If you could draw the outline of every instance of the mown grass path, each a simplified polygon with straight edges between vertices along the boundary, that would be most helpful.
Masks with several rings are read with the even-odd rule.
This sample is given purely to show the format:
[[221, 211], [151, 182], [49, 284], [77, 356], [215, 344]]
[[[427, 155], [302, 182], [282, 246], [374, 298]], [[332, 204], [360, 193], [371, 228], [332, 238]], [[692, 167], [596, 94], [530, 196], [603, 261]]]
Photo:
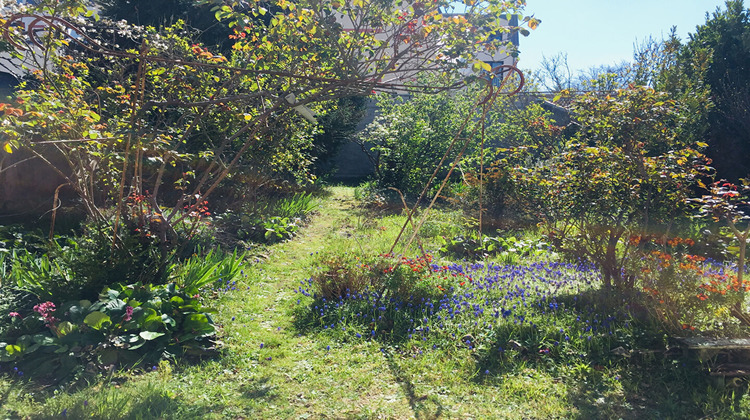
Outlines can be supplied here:
[[[358, 234], [357, 227], [374, 221], [357, 211], [352, 188], [333, 188], [318, 213], [298, 237], [273, 249], [268, 260], [255, 268], [259, 281], [237, 294], [225, 298], [222, 310], [230, 356], [216, 365], [233, 364], [233, 391], [222, 388], [222, 394], [228, 392], [242, 408], [240, 415], [261, 418], [412, 418], [456, 417], [465, 418], [551, 418], [570, 408], [561, 403], [566, 399], [565, 390], [555, 379], [529, 370], [498, 386], [485, 386], [472, 378], [473, 360], [441, 360], [439, 354], [413, 358], [386, 350], [376, 340], [342, 344], [321, 334], [303, 335], [293, 328], [293, 310], [299, 296], [292, 291], [310, 274], [316, 253], [325, 249], [341, 247], [344, 239]], [[365, 236], [354, 242], [377, 252], [385, 252], [403, 218], [376, 221], [386, 233], [379, 237]]]

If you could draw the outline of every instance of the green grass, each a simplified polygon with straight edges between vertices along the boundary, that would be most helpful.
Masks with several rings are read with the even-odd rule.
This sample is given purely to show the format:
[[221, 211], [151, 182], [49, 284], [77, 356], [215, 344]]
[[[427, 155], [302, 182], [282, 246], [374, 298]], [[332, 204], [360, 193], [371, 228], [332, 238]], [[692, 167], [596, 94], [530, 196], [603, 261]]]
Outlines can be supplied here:
[[[269, 247], [268, 259], [244, 268], [244, 275], [237, 279], [237, 291], [216, 294], [208, 304], [220, 310], [215, 316], [225, 348], [223, 357], [194, 364], [161, 362], [156, 368], [133, 372], [112, 372], [87, 385], [74, 388], [53, 388], [8, 374], [0, 379], [0, 418], [60, 418], [65, 409], [68, 418], [104, 418], [121, 419], [174, 418], [505, 418], [509, 419], [594, 418], [746, 418], [750, 401], [734, 388], [717, 386], [696, 363], [645, 351], [626, 359], [602, 350], [596, 358], [575, 358], [563, 353], [550, 358], [536, 352], [511, 354], [503, 359], [440, 337], [422, 347], [416, 340], [385, 338], [357, 339], [353, 333], [363, 326], [352, 322], [347, 332], [298, 327], [298, 321], [313, 300], [293, 291], [316, 271], [314, 265], [321, 252], [375, 254], [387, 251], [404, 222], [403, 216], [375, 216], [358, 208], [351, 189], [335, 186], [310, 223], [294, 240]], [[435, 246], [434, 236], [455, 231], [444, 223], [456, 216], [439, 214], [422, 240], [428, 250]], [[622, 327], [624, 334], [644, 334], [648, 337], [627, 337], [633, 343], [664, 340], [645, 328]], [[561, 315], [558, 322], [571, 326], [573, 321]], [[508, 341], [495, 337], [495, 344]]]

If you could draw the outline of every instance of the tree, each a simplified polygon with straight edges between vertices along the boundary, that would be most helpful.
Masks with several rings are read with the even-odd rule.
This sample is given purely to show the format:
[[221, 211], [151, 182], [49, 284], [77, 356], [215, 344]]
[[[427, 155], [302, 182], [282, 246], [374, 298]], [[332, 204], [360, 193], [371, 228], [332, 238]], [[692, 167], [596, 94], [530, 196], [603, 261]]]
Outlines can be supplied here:
[[544, 88], [550, 91], [557, 92], [565, 90], [569, 90], [574, 87], [574, 79], [569, 66], [566, 52], [561, 52], [551, 57], [543, 56], [540, 65], [540, 69], [537, 73], [537, 77]]
[[750, 91], [750, 10], [746, 9], [742, 0], [728, 0], [725, 10], [717, 9], [711, 16], [707, 14], [705, 23], [697, 28], [696, 33], [690, 35], [690, 40], [677, 52], [675, 69], [666, 75], [664, 85], [674, 91], [692, 91], [700, 93], [705, 88], [713, 105], [705, 114], [704, 131], [708, 145], [707, 154], [712, 160], [719, 177], [736, 180], [750, 173], [750, 109], [747, 95]]
[[[257, 171], [291, 168], [297, 173], [306, 173], [312, 125], [310, 111], [322, 111], [324, 104], [351, 95], [368, 94], [374, 90], [441, 91], [457, 86], [450, 84], [423, 86], [407, 84], [418, 73], [458, 74], [469, 64], [479, 72], [488, 66], [474, 58], [479, 50], [500, 48], [504, 44], [493, 35], [519, 29], [506, 27], [504, 17], [522, 12], [522, 2], [467, 2], [465, 15], [444, 15], [441, 11], [451, 9], [449, 2], [401, 2], [318, 0], [278, 1], [214, 5], [215, 14], [234, 30], [233, 55], [230, 59], [199, 44], [191, 44], [180, 32], [180, 27], [142, 30], [126, 25], [123, 35], [137, 39], [140, 48], [120, 51], [86, 35], [87, 31], [62, 20], [85, 12], [83, 5], [73, 2], [43, 2], [32, 10], [47, 17], [39, 19], [51, 27], [41, 39], [42, 50], [32, 50], [38, 62], [35, 79], [21, 90], [15, 103], [3, 105], [2, 147], [7, 154], [22, 146], [31, 150], [41, 159], [47, 159], [36, 147], [42, 143], [52, 145], [64, 158], [68, 168], [57, 168], [69, 186], [80, 195], [90, 217], [113, 226], [115, 248], [121, 218], [151, 229], [164, 245], [174, 241], [174, 226], [197, 212], [223, 180], [242, 166]], [[180, 167], [182, 176], [172, 180], [182, 192], [176, 200], [169, 202], [160, 196], [168, 167]], [[101, 209], [102, 199], [96, 193], [102, 186], [106, 192], [105, 203], [114, 205], [114, 221]], [[12, 17], [4, 28], [16, 45], [22, 48]], [[64, 36], [64, 27], [78, 32], [79, 38]], [[533, 28], [539, 21], [526, 17], [523, 22]], [[344, 30], [342, 19], [351, 22], [354, 30]]]
[[222, 51], [227, 52], [233, 43], [228, 37], [234, 32], [225, 24], [218, 21], [211, 10], [212, 4], [205, 2], [198, 2], [187, 0], [100, 0], [96, 2], [102, 6], [101, 15], [117, 21], [124, 20], [132, 25], [151, 26], [158, 28], [164, 26], [170, 26], [181, 20], [197, 31], [195, 40], [207, 45], [219, 47]]
[[667, 235], [679, 220], [687, 215], [687, 200], [691, 186], [706, 168], [697, 145], [687, 143], [679, 135], [680, 119], [679, 104], [665, 94], [646, 87], [633, 87], [602, 97], [592, 94], [584, 95], [573, 103], [573, 118], [580, 128], [576, 136], [567, 143], [562, 153], [530, 173], [527, 183], [539, 186], [540, 209], [553, 239], [562, 250], [593, 261], [601, 268], [605, 287], [633, 287], [634, 277], [625, 270], [627, 260], [638, 247], [630, 238]]

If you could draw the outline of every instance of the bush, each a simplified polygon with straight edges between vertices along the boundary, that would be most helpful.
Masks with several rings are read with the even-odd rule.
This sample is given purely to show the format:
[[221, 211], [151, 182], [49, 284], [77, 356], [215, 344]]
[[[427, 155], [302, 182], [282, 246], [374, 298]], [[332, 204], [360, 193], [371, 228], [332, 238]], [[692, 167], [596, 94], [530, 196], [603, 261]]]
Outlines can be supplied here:
[[549, 252], [550, 247], [546, 242], [530, 238], [519, 239], [514, 236], [483, 236], [480, 240], [475, 234], [461, 235], [450, 238], [440, 238], [441, 252], [453, 257], [465, 258], [472, 260], [480, 260], [488, 257], [506, 264], [518, 264], [524, 258], [539, 256]]
[[238, 254], [236, 250], [232, 253], [224, 253], [221, 249], [211, 250], [207, 254], [199, 253], [180, 263], [174, 264], [170, 267], [170, 279], [181, 289], [188, 295], [194, 295], [201, 291], [202, 288], [209, 286], [218, 286], [234, 279], [239, 274], [247, 253]]
[[705, 334], [719, 334], [723, 336], [730, 336], [739, 334], [737, 320], [733, 318], [731, 308], [742, 300], [741, 290], [750, 287], [750, 282], [746, 282], [741, 288], [737, 282], [735, 272], [732, 267], [694, 255], [683, 255], [656, 251], [652, 251], [640, 261], [640, 281], [645, 299], [641, 300], [653, 318], [657, 320], [661, 330], [678, 335], [690, 334], [695, 331]]
[[[458, 131], [464, 116], [473, 110], [474, 92], [465, 91], [460, 93], [420, 94], [414, 95], [407, 100], [384, 94], [378, 97], [379, 114], [359, 139], [360, 143], [371, 147], [368, 152], [375, 167], [377, 185], [382, 188], [392, 187], [397, 188], [407, 196], [418, 196], [427, 182]], [[456, 146], [451, 152], [438, 175], [438, 179], [444, 178], [448, 171], [447, 167], [458, 154], [461, 146]], [[454, 181], [460, 181], [460, 174], [455, 170], [453, 175]]]
[[428, 254], [414, 258], [381, 255], [376, 257], [361, 257], [354, 254], [325, 254], [319, 257], [316, 264], [317, 271], [310, 280], [315, 284], [316, 296], [326, 299], [337, 299], [374, 292], [381, 298], [396, 299], [406, 302], [410, 302], [441, 296], [445, 290], [446, 278], [438, 270], [431, 266], [432, 256]]
[[51, 302], [38, 303], [31, 312], [11, 312], [11, 326], [0, 339], [0, 361], [5, 368], [23, 372], [35, 378], [47, 378], [59, 381], [75, 379], [85, 371], [150, 364], [162, 359], [182, 355], [209, 355], [214, 348], [211, 339], [216, 333], [208, 309], [202, 306], [197, 299], [176, 288], [173, 284], [162, 286], [138, 284], [105, 289], [94, 303], [86, 300], [72, 301], [58, 306]]
[[120, 237], [123, 247], [112, 248], [112, 231], [105, 225], [89, 224], [85, 229], [82, 235], [63, 237], [48, 243], [45, 253], [33, 253], [26, 250], [13, 250], [5, 255], [6, 278], [19, 288], [35, 295], [41, 300], [53, 300], [57, 302], [78, 299], [96, 299], [97, 294], [105, 287], [120, 283], [125, 284], [139, 281], [147, 283], [162, 284], [166, 282], [166, 270], [168, 261], [173, 255], [164, 256], [161, 252], [158, 239], [151, 236], [144, 236], [137, 232], [125, 232]]
[[531, 176], [524, 181], [537, 193], [530, 198], [538, 201], [538, 209], [556, 247], [574, 257], [590, 260], [602, 269], [604, 288], [632, 288], [635, 274], [624, 272], [626, 260], [638, 255], [639, 247], [628, 243], [628, 237], [675, 231], [688, 222], [688, 198], [692, 186], [707, 170], [704, 156], [697, 150], [702, 144], [687, 144], [679, 129], [680, 105], [666, 95], [643, 86], [618, 91], [616, 96], [599, 97], [589, 93], [574, 102], [574, 120], [581, 126], [577, 136], [565, 145], [564, 151], [528, 172]]
[[249, 203], [244, 203], [237, 211], [229, 211], [217, 217], [217, 224], [225, 233], [234, 234], [239, 241], [251, 241], [259, 243], [273, 243], [292, 238], [305, 219], [311, 215], [317, 208], [319, 204], [311, 192], [307, 193], [296, 193], [290, 196], [277, 199], [267, 197], [258, 199]]

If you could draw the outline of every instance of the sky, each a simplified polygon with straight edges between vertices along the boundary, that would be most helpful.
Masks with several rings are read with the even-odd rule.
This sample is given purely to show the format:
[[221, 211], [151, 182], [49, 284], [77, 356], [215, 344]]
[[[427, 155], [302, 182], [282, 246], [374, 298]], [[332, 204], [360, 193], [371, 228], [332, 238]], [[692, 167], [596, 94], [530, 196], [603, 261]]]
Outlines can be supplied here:
[[560, 52], [567, 52], [569, 66], [573, 74], [594, 66], [616, 64], [624, 60], [632, 61], [634, 45], [651, 36], [658, 40], [668, 37], [671, 27], [677, 26], [677, 35], [685, 42], [689, 33], [695, 33], [695, 27], [706, 22], [706, 12], [714, 12], [719, 5], [723, 9], [726, 0], [528, 0], [524, 13], [539, 18], [543, 22], [527, 37], [520, 36], [520, 54], [518, 66], [522, 69], [537, 70], [543, 56], [551, 57]]

